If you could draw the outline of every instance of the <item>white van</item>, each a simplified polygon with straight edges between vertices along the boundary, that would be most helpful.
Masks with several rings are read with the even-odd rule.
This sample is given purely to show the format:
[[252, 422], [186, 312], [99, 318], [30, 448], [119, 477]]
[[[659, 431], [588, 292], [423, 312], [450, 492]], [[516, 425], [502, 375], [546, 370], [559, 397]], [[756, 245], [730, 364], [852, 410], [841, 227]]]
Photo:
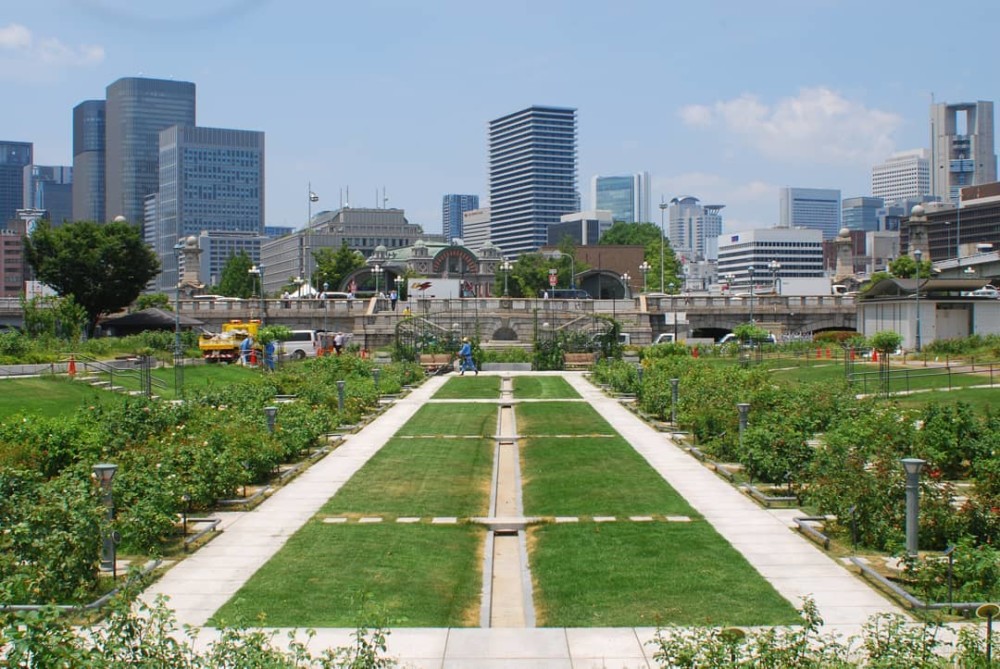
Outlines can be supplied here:
[[301, 360], [307, 357], [316, 357], [319, 346], [317, 331], [313, 330], [292, 330], [290, 338], [282, 343], [282, 352], [292, 358], [297, 360]]

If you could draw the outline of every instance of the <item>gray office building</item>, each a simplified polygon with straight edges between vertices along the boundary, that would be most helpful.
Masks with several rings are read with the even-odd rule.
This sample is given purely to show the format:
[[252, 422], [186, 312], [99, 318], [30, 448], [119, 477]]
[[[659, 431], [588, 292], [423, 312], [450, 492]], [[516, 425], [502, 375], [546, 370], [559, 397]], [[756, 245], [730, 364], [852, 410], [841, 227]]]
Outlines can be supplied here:
[[105, 212], [105, 178], [106, 104], [104, 100], [86, 100], [73, 108], [73, 172], [74, 176], [72, 188], [72, 220], [102, 222], [106, 221]]
[[650, 176], [647, 171], [627, 176], [595, 176], [592, 180], [591, 202], [595, 210], [609, 210], [612, 214], [613, 220], [631, 223], [652, 221], [651, 210]]
[[855, 197], [842, 200], [842, 227], [852, 231], [860, 231], [871, 232], [880, 230], [880, 211], [885, 215], [889, 214], [881, 197]]
[[23, 187], [23, 208], [30, 209], [44, 210], [46, 218], [55, 226], [61, 225], [65, 222], [72, 221], [72, 194], [73, 168], [68, 166], [51, 166], [29, 165], [24, 168]]
[[22, 208], [24, 193], [24, 168], [33, 163], [33, 144], [29, 142], [5, 141], [0, 141], [0, 227], [17, 218], [16, 211]]
[[155, 202], [154, 249], [161, 261], [160, 287], [164, 290], [173, 289], [178, 279], [174, 247], [178, 239], [207, 232], [224, 232], [243, 236], [258, 246], [264, 233], [264, 189], [265, 165], [264, 134], [258, 131], [182, 126], [173, 126], [159, 132], [159, 188]]
[[833, 240], [837, 235], [841, 225], [841, 190], [831, 189], [801, 188], [785, 187], [780, 190], [779, 228], [803, 228], [821, 230], [824, 240]]
[[997, 160], [994, 143], [993, 102], [980, 101], [973, 103], [931, 104], [931, 194], [947, 202], [958, 203], [960, 188], [975, 185], [997, 182]]
[[120, 216], [133, 223], [141, 223], [144, 217], [144, 197], [158, 190], [159, 168], [159, 132], [174, 125], [194, 126], [196, 122], [196, 90], [195, 83], [143, 78], [122, 78], [109, 85], [106, 90], [105, 195], [105, 219], [113, 219]]
[[533, 106], [490, 121], [489, 127], [489, 164], [491, 227], [491, 242], [500, 247], [509, 259], [533, 251], [547, 243], [549, 225], [559, 223], [561, 216], [581, 210], [577, 185], [577, 143], [576, 108]]

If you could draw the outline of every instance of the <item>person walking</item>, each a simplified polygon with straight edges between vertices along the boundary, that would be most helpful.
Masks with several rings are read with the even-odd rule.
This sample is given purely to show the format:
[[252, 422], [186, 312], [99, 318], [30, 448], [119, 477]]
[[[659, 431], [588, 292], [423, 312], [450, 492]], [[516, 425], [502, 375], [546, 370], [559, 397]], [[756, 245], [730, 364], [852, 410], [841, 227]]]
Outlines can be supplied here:
[[275, 359], [276, 347], [274, 341], [268, 341], [264, 348], [264, 362], [266, 369], [273, 372], [275, 368]]
[[472, 354], [472, 348], [468, 338], [463, 338], [463, 343], [459, 352], [459, 356], [461, 361], [460, 365], [461, 369], [460, 375], [464, 375], [465, 371], [471, 370], [478, 376], [478, 370], [475, 365]]
[[391, 310], [395, 312], [398, 299], [398, 292], [394, 289], [390, 291], [389, 297], [391, 304]]
[[244, 366], [250, 366], [250, 356], [253, 346], [253, 341], [252, 336], [247, 335], [240, 343], [239, 350], [240, 348], [240, 363]]
[[335, 352], [337, 356], [341, 355], [344, 340], [342, 332], [337, 332], [334, 337], [333, 341], [333, 345]]

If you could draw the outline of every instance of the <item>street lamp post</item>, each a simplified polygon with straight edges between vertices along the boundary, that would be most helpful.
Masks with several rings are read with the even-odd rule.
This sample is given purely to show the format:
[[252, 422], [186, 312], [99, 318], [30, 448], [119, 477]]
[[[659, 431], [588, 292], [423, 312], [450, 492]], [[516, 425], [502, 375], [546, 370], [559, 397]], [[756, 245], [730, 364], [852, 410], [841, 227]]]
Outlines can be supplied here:
[[[180, 397], [182, 393], [183, 381], [183, 351], [181, 339], [180, 320], [180, 310], [179, 303], [181, 291], [181, 279], [178, 273], [175, 289], [174, 341], [174, 365], [175, 395]], [[184, 243], [180, 239], [174, 248], [177, 264], [179, 273], [181, 251], [184, 249]]]
[[[327, 331], [328, 311], [328, 300], [324, 299], [323, 302], [324, 313], [323, 324], [323, 332]], [[325, 298], [329, 297], [325, 294], [329, 291], [329, 282], [324, 281], [323, 285], [324, 297]]]
[[279, 409], [275, 406], [268, 406], [264, 408], [268, 432], [273, 434], [275, 430], [276, 415]]
[[671, 303], [671, 312], [673, 323], [673, 340], [675, 344], [678, 342], [678, 333], [677, 316], [675, 308], [675, 285], [672, 281], [668, 286], [669, 287]]
[[[99, 485], [102, 493], [102, 500], [107, 509], [107, 520], [110, 525], [114, 517], [114, 509], [112, 487], [112, 483], [118, 467], [116, 464], [100, 463], [92, 466], [93, 477]], [[102, 532], [102, 546], [100, 568], [107, 571], [114, 571], [116, 564], [115, 538], [109, 527]]]
[[906, 513], [905, 524], [906, 550], [908, 555], [915, 557], [918, 553], [919, 504], [919, 480], [922, 469], [925, 464], [925, 460], [914, 458], [905, 458], [901, 460], [906, 476], [905, 488], [906, 498]]
[[260, 293], [260, 319], [262, 325], [266, 322], [266, 315], [265, 311], [266, 307], [264, 291], [264, 264], [259, 265], [253, 265], [248, 271], [249, 274], [258, 277]]
[[659, 205], [661, 212], [661, 227], [660, 250], [660, 293], [664, 293], [664, 240], [665, 236], [664, 225], [664, 220], [665, 212], [669, 205], [664, 201], [661, 195], [661, 202]]
[[[575, 259], [573, 254], [567, 254], [571, 261], [571, 273], [569, 285], [571, 289], [575, 289]], [[560, 250], [555, 250], [550, 255], [551, 258], [558, 261], [562, 258], [563, 254]]]
[[397, 300], [402, 299], [402, 287], [405, 282], [405, 280], [402, 276], [398, 275], [394, 278], [397, 296]]
[[735, 280], [736, 276], [734, 273], [726, 273], [725, 277], [727, 281], [727, 289], [729, 294], [732, 295], [733, 284]]
[[512, 269], [512, 265], [508, 259], [504, 258], [500, 266], [500, 270], [504, 273], [504, 288], [503, 297], [509, 297], [508, 288], [508, 282], [509, 274]]
[[752, 265], [748, 267], [748, 273], [750, 286], [749, 299], [749, 319], [751, 326], [754, 322], [754, 277], [755, 269]]
[[639, 268], [643, 276], [643, 293], [648, 292], [647, 275], [651, 268], [648, 262], [644, 260]]
[[777, 260], [771, 260], [768, 264], [768, 268], [772, 274], [772, 283], [773, 291], [776, 295], [780, 295], [780, 279], [778, 276], [778, 272], [782, 266]]
[[916, 264], [915, 275], [915, 299], [916, 321], [916, 329], [915, 348], [918, 353], [921, 351], [921, 329], [920, 294], [920, 275], [922, 254], [922, 250], [918, 248], [914, 250], [914, 255]]
[[676, 413], [679, 396], [679, 378], [673, 378], [669, 379], [671, 386], [671, 424], [676, 427], [677, 422]]
[[375, 264], [375, 265], [372, 271], [375, 277], [375, 296], [378, 297], [379, 293], [379, 287], [380, 275], [384, 272], [383, 268], [379, 264]]
[[750, 407], [750, 403], [738, 403], [737, 405], [739, 422], [739, 442], [742, 447], [744, 434], [748, 426], [748, 420]]
[[625, 296], [626, 300], [630, 295], [629, 283], [631, 276], [627, 272], [622, 274], [621, 278], [623, 283]]

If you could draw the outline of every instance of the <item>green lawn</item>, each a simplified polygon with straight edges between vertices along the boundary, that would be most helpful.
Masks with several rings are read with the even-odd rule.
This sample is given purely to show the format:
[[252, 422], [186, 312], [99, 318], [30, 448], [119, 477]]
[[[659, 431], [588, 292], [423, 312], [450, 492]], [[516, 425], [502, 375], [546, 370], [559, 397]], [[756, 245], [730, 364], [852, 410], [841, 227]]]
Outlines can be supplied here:
[[390, 440], [319, 512], [331, 515], [436, 516], [452, 516], [465, 517], [487, 515], [493, 459], [493, 442], [485, 439], [397, 439]]
[[451, 377], [435, 394], [433, 399], [498, 399], [500, 395], [500, 378], [496, 376], [466, 376], [462, 377]]
[[515, 408], [518, 434], [526, 436], [564, 435], [610, 435], [616, 432], [589, 404], [575, 402], [518, 403]]
[[66, 377], [43, 376], [43, 377], [8, 379], [0, 380], [0, 418], [22, 413], [32, 415], [53, 416], [68, 416], [74, 414], [78, 408], [106, 402], [116, 402], [122, 400], [122, 395], [95, 388], [84, 382], [72, 381]]
[[213, 617], [211, 625], [232, 625], [242, 621], [274, 627], [355, 627], [359, 622], [356, 612], [363, 592], [385, 611], [390, 626], [429, 627], [478, 626], [482, 577], [482, 548], [486, 529], [475, 525], [401, 525], [396, 523], [335, 525], [313, 520], [294, 534], [276, 556], [266, 563]]
[[682, 625], [770, 625], [802, 623], [793, 606], [781, 597], [706, 521], [687, 523], [613, 523], [551, 524], [530, 528], [529, 551], [533, 577], [536, 614], [540, 627], [572, 627]]
[[936, 391], [922, 392], [909, 395], [894, 396], [893, 401], [898, 402], [901, 406], [918, 408], [931, 404], [953, 404], [959, 402], [963, 402], [971, 405], [974, 411], [981, 413], [988, 409], [995, 411], [996, 407], [1000, 405], [1000, 388], [984, 388], [970, 389], [966, 388], [952, 391]]
[[496, 434], [497, 424], [497, 405], [488, 403], [465, 404], [451, 403], [431, 403], [423, 405], [414, 416], [398, 431], [396, 435], [415, 436], [457, 435], [464, 436], [492, 436]]
[[[258, 369], [253, 369], [237, 365], [199, 364], [183, 366], [183, 387], [185, 392], [222, 386], [241, 381], [263, 373]], [[152, 370], [152, 377], [165, 384], [161, 386], [154, 381], [152, 392], [164, 399], [175, 399], [175, 371], [173, 367], [163, 367]], [[127, 375], [113, 374], [113, 384], [130, 390], [141, 390], [137, 369], [129, 371]], [[98, 377], [104, 380], [109, 380], [108, 374], [99, 374]]]
[[543, 516], [604, 515], [622, 516], [658, 514], [691, 516], [696, 513], [678, 493], [637, 453], [620, 436], [610, 437], [527, 439], [520, 449], [522, 463], [523, 503], [526, 514]]
[[580, 398], [579, 394], [563, 377], [547, 376], [513, 376], [514, 397], [518, 399], [565, 399]]
[[[890, 393], [927, 389], [939, 389], [958, 388], [990, 383], [988, 375], [982, 375], [963, 372], [950, 372], [943, 368], [906, 367], [908, 368], [891, 368], [889, 387]], [[879, 393], [880, 383], [879, 375], [876, 370], [866, 371], [863, 375], [855, 375], [854, 387], [858, 393]]]

